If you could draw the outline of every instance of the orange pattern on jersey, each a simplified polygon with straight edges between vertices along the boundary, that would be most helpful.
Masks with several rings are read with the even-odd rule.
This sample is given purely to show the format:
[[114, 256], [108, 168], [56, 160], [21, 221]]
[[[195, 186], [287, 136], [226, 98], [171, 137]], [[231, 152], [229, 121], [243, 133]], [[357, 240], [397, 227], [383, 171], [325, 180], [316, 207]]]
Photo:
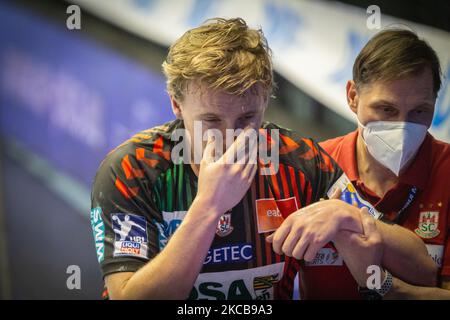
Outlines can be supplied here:
[[289, 153], [299, 148], [300, 146], [299, 144], [289, 137], [281, 134], [279, 134], [280, 137], [284, 144], [281, 148], [280, 146], [279, 153], [280, 155], [284, 155]]
[[165, 160], [169, 161], [171, 157], [170, 155], [171, 155], [170, 151], [164, 151], [163, 149], [164, 145], [164, 141], [162, 136], [161, 136], [155, 141], [153, 149], [153, 153], [158, 155], [165, 159]]
[[[334, 172], [334, 168], [330, 158], [328, 155], [323, 152], [320, 152], [318, 148], [315, 147], [313, 141], [309, 139], [303, 139], [302, 138], [303, 142], [311, 149], [299, 156], [302, 158], [306, 160], [310, 160], [314, 158], [320, 159], [320, 164], [319, 162], [318, 166], [322, 171], [330, 172]], [[320, 153], [320, 158], [319, 156]]]
[[116, 178], [115, 183], [115, 187], [128, 199], [137, 195], [139, 187], [128, 187], [118, 178]]
[[131, 164], [129, 159], [129, 155], [127, 155], [122, 159], [121, 166], [127, 179], [142, 178], [144, 177], [144, 173], [142, 169], [137, 169], [133, 168]]
[[147, 149], [141, 148], [136, 148], [136, 159], [143, 162], [149, 166], [153, 168], [159, 163], [159, 160], [157, 159], [150, 159], [145, 157], [145, 150]]
[[[127, 154], [122, 158], [121, 165], [122, 169], [127, 180], [139, 178], [144, 178], [145, 173], [143, 169], [137, 169], [132, 166], [129, 155]], [[148, 166], [152, 168], [156, 167], [161, 160], [159, 159], [152, 159], [148, 158], [145, 154], [147, 149], [140, 147], [135, 149], [135, 156], [136, 160], [142, 162]], [[157, 155], [163, 158], [168, 161], [170, 160], [170, 151], [164, 151], [164, 141], [161, 135], [153, 144], [153, 149], [151, 154]], [[139, 190], [139, 187], [127, 187], [123, 182], [116, 178], [115, 184], [118, 190], [127, 198], [131, 197], [136, 196]], [[150, 135], [140, 133], [136, 135], [131, 139], [127, 142], [133, 141], [134, 138], [141, 139], [145, 139], [151, 137]]]

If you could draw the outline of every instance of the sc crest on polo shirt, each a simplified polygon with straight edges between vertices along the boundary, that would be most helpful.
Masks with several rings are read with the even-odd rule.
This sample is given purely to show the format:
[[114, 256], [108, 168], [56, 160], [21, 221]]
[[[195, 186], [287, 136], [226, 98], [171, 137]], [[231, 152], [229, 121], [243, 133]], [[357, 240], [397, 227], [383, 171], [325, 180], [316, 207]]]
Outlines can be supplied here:
[[147, 223], [145, 217], [131, 214], [119, 213], [111, 215], [113, 229], [115, 234], [114, 251], [114, 257], [127, 256], [131, 256], [143, 258], [148, 258], [148, 247], [147, 243], [148, 239], [147, 230]]
[[439, 211], [424, 211], [420, 213], [418, 228], [415, 229], [415, 233], [419, 235], [422, 238], [429, 239], [437, 237], [440, 233], [440, 230], [438, 229], [439, 223]]

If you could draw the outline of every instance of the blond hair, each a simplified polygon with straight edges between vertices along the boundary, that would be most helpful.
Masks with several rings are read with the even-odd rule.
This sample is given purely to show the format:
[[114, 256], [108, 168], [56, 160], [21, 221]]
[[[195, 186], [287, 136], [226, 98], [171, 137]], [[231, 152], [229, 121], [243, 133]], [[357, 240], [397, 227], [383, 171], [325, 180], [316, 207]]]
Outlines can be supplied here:
[[162, 65], [167, 81], [167, 92], [177, 100], [182, 101], [190, 81], [199, 81], [207, 84], [208, 88], [223, 90], [227, 93], [241, 95], [260, 84], [264, 93], [270, 95], [273, 89], [273, 74], [270, 48], [268, 46], [262, 30], [250, 29], [242, 18], [229, 19], [217, 18], [208, 20], [201, 26], [188, 31], [179, 38], [170, 48], [166, 59]]

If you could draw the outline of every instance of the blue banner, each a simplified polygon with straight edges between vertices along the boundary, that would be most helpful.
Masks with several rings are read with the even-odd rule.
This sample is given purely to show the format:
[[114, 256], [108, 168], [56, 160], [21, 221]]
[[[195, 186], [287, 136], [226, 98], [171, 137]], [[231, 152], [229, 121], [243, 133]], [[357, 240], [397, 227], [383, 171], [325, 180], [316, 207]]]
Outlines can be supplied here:
[[90, 39], [81, 31], [67, 29], [65, 23], [60, 25], [46, 20], [36, 13], [2, 2], [0, 6], [0, 131], [3, 137], [16, 139], [28, 149], [46, 159], [56, 169], [61, 170], [90, 188], [95, 173], [101, 161], [110, 150], [138, 131], [163, 123], [173, 118], [168, 97], [165, 91], [165, 81], [163, 75], [150, 70]]

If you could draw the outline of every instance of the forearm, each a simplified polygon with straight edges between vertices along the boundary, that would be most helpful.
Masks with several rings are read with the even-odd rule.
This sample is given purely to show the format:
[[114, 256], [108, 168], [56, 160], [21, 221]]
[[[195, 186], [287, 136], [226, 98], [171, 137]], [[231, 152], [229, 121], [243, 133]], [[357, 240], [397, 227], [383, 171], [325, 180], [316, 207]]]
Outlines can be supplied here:
[[418, 299], [422, 299], [426, 300], [433, 299], [441, 299], [450, 300], [450, 290], [445, 289], [437, 287], [425, 287], [417, 286], [406, 283], [398, 278], [393, 278], [393, 286], [384, 298], [388, 300], [401, 299], [407, 299], [411, 300]]
[[121, 299], [185, 299], [187, 298], [200, 271], [209, 248], [214, 237], [218, 219], [218, 215], [212, 212], [207, 215], [203, 212], [211, 210], [198, 201], [194, 201], [185, 218], [171, 238], [166, 247], [151, 261], [137, 272], [127, 281], [122, 290], [121, 295]]
[[437, 277], [437, 268], [435, 264], [429, 256], [426, 248], [422, 240], [410, 231], [397, 225], [390, 225], [377, 220], [377, 227], [382, 236], [383, 246], [383, 252], [382, 265], [394, 275], [411, 284], [421, 286], [435, 286]]

